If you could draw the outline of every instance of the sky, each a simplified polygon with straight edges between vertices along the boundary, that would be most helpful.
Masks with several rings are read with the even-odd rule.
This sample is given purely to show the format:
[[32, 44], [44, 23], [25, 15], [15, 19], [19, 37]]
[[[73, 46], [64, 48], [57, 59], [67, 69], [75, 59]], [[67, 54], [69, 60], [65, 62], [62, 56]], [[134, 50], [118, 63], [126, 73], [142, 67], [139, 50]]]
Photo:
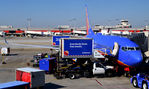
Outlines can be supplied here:
[[0, 25], [11, 25], [14, 27], [28, 27], [29, 22], [31, 22], [31, 27], [43, 28], [52, 27], [56, 27], [59, 25], [68, 25], [78, 27], [85, 26], [85, 5], [87, 5], [88, 9], [89, 21], [91, 26], [98, 25], [117, 25], [122, 19], [127, 20], [128, 20], [130, 24], [134, 27], [142, 27], [149, 24], [149, 0], [0, 0]]

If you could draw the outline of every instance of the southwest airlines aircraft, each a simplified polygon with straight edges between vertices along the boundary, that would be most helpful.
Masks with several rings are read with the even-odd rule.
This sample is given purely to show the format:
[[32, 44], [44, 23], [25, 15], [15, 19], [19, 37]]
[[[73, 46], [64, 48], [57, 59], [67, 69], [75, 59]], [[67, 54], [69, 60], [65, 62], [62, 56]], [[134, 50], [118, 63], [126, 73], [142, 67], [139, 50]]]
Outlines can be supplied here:
[[88, 38], [92, 38], [94, 41], [94, 49], [95, 49], [99, 50], [97, 51], [104, 55], [111, 56], [115, 58], [114, 61], [118, 63], [119, 65], [123, 66], [125, 71], [129, 71], [131, 67], [135, 67], [136, 66], [140, 63], [141, 63], [143, 59], [142, 55], [141, 50], [140, 50], [138, 45], [127, 38], [122, 37], [118, 36], [104, 35], [103, 35], [100, 33], [95, 34], [90, 27], [90, 30], [89, 27], [89, 23], [87, 9], [86, 7], [86, 25], [87, 33], [86, 37]]

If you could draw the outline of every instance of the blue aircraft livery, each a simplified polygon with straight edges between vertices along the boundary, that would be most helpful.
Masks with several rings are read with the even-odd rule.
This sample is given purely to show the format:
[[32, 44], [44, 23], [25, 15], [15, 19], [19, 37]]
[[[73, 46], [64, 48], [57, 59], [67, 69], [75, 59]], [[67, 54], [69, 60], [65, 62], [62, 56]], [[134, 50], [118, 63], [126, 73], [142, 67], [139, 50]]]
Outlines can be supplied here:
[[[86, 23], [88, 23], [88, 25], [86, 24], [87, 28], [86, 30], [88, 31], [86, 37], [89, 38], [93, 39], [94, 41], [94, 49], [97, 49], [100, 53], [106, 55], [114, 57], [113, 56], [117, 59], [115, 59], [117, 63], [121, 65], [126, 67], [126, 68], [134, 66], [136, 66], [142, 62], [143, 60], [142, 54], [140, 48], [139, 50], [139, 46], [135, 43], [129, 39], [124, 37], [116, 36], [107, 35], [103, 35], [100, 33], [94, 34], [94, 33], [90, 27], [89, 31], [88, 29], [89, 23], [87, 22]], [[115, 44], [116, 42], [118, 45], [118, 49], [116, 55], [113, 55], [112, 52], [114, 50]], [[87, 10], [86, 13], [86, 19], [87, 19], [88, 19]], [[85, 20], [87, 21], [88, 21], [88, 20]]]

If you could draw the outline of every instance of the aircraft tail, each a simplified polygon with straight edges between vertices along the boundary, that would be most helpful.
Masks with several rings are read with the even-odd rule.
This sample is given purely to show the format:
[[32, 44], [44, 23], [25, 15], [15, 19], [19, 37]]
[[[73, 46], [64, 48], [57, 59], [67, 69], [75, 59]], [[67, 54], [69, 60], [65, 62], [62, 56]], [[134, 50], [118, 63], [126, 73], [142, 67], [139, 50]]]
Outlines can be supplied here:
[[90, 26], [89, 25], [89, 19], [87, 10], [87, 6], [86, 8], [86, 27], [87, 35], [94, 35], [94, 33]]

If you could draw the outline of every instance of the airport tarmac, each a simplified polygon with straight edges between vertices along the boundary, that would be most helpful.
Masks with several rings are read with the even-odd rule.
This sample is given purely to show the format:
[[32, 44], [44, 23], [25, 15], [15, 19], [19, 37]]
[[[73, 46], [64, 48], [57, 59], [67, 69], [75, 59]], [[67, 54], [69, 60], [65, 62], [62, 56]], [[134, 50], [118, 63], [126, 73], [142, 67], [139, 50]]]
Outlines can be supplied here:
[[[45, 81], [46, 81], [46, 85], [45, 85], [44, 89], [135, 89], [130, 82], [130, 79], [125, 77], [120, 77], [102, 78], [96, 78], [98, 77], [90, 78], [81, 78], [72, 80], [68, 78], [64, 79], [57, 80], [53, 75], [46, 74]], [[0, 83], [8, 82], [10, 81], [14, 81], [15, 79], [15, 69], [19, 67], [27, 67], [27, 66], [31, 67], [32, 65], [33, 64], [28, 65], [28, 62], [29, 64], [31, 59], [32, 61], [33, 55], [34, 55], [38, 53], [50, 53], [50, 50], [45, 48], [33, 47], [26, 46], [28, 47], [16, 45], [14, 46], [10, 46], [11, 51], [10, 54], [12, 55], [8, 56], [0, 56], [0, 63], [3, 58], [6, 62], [6, 64], [0, 64]], [[50, 45], [50, 41], [51, 42], [49, 37], [37, 38], [28, 38], [22, 37], [20, 38], [11, 38], [9, 39], [7, 38], [8, 43], [14, 43], [36, 45]], [[0, 38], [0, 43], [1, 47], [5, 46], [3, 38]]]

